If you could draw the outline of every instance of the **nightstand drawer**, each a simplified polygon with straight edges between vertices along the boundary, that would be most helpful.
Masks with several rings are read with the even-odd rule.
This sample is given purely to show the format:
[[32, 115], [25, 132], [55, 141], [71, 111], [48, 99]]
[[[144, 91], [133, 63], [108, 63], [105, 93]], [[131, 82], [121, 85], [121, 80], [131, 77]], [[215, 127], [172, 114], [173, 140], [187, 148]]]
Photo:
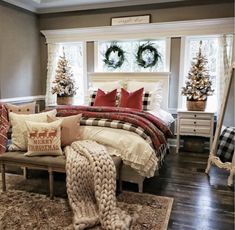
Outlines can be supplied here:
[[180, 119], [180, 125], [184, 125], [199, 126], [206, 126], [210, 127], [211, 125], [209, 121], [208, 123], [208, 120], [191, 119], [190, 119]]
[[200, 111], [199, 111], [178, 110], [177, 121], [177, 145], [176, 150], [177, 154], [179, 152], [180, 144], [180, 136], [193, 136], [198, 137], [200, 136], [205, 137], [209, 137], [210, 139], [210, 148], [211, 150], [213, 139], [213, 135], [214, 117], [214, 113], [212, 112], [206, 111], [208, 112]]
[[180, 132], [181, 134], [190, 135], [210, 135], [211, 127], [209, 126], [196, 126], [192, 127], [192, 126], [183, 125], [181, 126], [180, 127]]
[[192, 119], [198, 119], [207, 120], [211, 120], [211, 116], [210, 114], [196, 113], [179, 113], [179, 118]]

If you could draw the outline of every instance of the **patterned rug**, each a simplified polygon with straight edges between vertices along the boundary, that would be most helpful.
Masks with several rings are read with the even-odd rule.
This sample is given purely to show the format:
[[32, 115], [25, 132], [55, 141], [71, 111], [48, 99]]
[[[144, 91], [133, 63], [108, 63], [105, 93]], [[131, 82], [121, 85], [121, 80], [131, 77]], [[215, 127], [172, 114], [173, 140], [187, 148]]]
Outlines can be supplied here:
[[[33, 179], [23, 180], [22, 176], [9, 174], [7, 176], [7, 192], [0, 192], [0, 229], [3, 230], [44, 230], [48, 229], [53, 230], [73, 230], [72, 221], [72, 213], [67, 198], [57, 197], [51, 201], [47, 195], [40, 193], [35, 193], [34, 189], [45, 187], [47, 189], [46, 180], [39, 180]], [[173, 198], [157, 196], [148, 194], [144, 194], [129, 192], [123, 192], [118, 195], [118, 206], [130, 214], [134, 220], [130, 230], [165, 230], [167, 227], [173, 203]], [[98, 226], [90, 229], [94, 230], [101, 230], [101, 226]], [[61, 186], [57, 184], [55, 190]]]

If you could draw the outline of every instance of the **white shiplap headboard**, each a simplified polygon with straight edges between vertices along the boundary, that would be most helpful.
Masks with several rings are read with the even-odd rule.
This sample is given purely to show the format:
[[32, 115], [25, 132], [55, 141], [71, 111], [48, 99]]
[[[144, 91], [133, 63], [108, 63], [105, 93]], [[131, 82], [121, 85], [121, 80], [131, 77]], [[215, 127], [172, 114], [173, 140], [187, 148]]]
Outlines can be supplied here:
[[168, 72], [159, 72], [155, 73], [151, 72], [139, 72], [135, 73], [129, 72], [91, 72], [93, 73], [88, 73], [89, 82], [91, 83], [91, 86], [95, 87], [95, 83], [98, 82], [103, 82], [122, 81], [122, 85], [125, 85], [128, 81], [132, 81], [134, 80], [142, 82], [161, 82], [163, 89], [163, 99], [161, 104], [161, 108], [167, 111], [168, 111], [168, 107], [169, 89], [169, 79], [170, 73]]

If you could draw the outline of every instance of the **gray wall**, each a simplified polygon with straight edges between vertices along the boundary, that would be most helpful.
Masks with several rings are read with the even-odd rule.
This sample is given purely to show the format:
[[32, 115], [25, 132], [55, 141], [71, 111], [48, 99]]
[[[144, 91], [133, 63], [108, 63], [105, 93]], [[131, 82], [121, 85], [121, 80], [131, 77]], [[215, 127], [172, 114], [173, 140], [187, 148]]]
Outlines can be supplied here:
[[163, 22], [183, 20], [188, 20], [210, 18], [214, 18], [233, 17], [233, 1], [229, 1], [224, 0], [219, 4], [213, 4], [203, 5], [202, 2], [206, 2], [206, 0], [202, 1], [198, 0], [193, 2], [198, 2], [197, 5], [188, 6], [187, 4], [182, 4], [178, 3], [173, 5], [165, 4], [166, 5], [155, 4], [148, 6], [138, 6], [124, 7], [112, 9], [95, 10], [85, 11], [80, 11], [68, 13], [46, 14], [40, 15], [40, 29], [47, 30], [52, 29], [73, 28], [86, 27], [105, 26], [109, 26], [112, 17], [151, 14], [151, 22]]
[[17, 9], [4, 4], [0, 4], [0, 28], [1, 32], [0, 35], [1, 39], [0, 46], [0, 98], [7, 98], [40, 95], [42, 92], [42, 85], [40, 77], [40, 51], [38, 19], [35, 15], [22, 10]]

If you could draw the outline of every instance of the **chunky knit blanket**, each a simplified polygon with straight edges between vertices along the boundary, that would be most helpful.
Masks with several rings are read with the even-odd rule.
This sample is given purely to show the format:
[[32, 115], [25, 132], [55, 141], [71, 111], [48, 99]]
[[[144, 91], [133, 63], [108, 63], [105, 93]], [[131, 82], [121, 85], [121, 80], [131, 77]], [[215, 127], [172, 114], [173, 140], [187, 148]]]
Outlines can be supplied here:
[[83, 140], [74, 142], [65, 148], [66, 162], [66, 177], [67, 191], [70, 204], [74, 214], [74, 229], [83, 229], [91, 227], [100, 223], [102, 227], [107, 230], [128, 230], [131, 223], [131, 218], [116, 206], [116, 197], [115, 193], [116, 189], [116, 170], [112, 159], [105, 149], [105, 147], [91, 140]]

